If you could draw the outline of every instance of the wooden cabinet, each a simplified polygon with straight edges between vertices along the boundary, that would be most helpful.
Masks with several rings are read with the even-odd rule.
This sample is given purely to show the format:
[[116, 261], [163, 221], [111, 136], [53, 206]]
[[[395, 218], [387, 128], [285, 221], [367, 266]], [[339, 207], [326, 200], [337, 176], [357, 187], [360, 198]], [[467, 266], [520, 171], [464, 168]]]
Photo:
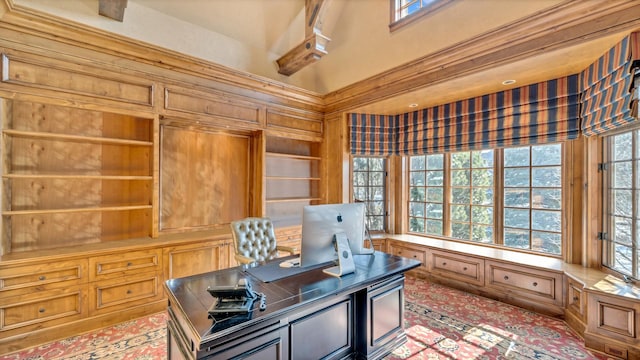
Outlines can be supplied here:
[[78, 260], [72, 260], [49, 263], [42, 263], [34, 265], [17, 266], [4, 268], [0, 269], [0, 297], [8, 297], [48, 291], [52, 289], [71, 287], [77, 285], [86, 284], [88, 280], [88, 262], [85, 258]]
[[417, 271], [424, 272], [428, 271], [427, 254], [427, 249], [418, 246], [395, 241], [391, 241], [388, 245], [388, 249], [390, 254], [400, 256], [417, 260], [421, 262], [421, 264]]
[[586, 346], [613, 356], [624, 359], [640, 359], [640, 335], [638, 331], [640, 324], [640, 300], [622, 296], [615, 296], [587, 289], [587, 306], [588, 312], [587, 316], [589, 320], [584, 335]]
[[141, 237], [151, 237], [151, 220], [153, 177], [152, 165], [153, 151], [153, 120], [117, 114], [21, 101], [2, 100], [2, 158], [3, 198], [2, 207], [3, 225], [2, 250], [4, 254], [81, 245]]
[[583, 335], [586, 327], [587, 315], [587, 298], [584, 292], [584, 285], [578, 281], [569, 276], [565, 276], [566, 281], [565, 316], [565, 320], [571, 328], [577, 331], [581, 335]]
[[182, 245], [165, 247], [163, 250], [164, 272], [164, 279], [170, 279], [179, 278], [208, 272], [222, 269], [230, 267], [234, 251], [231, 239], [223, 239], [219, 240], [212, 240]]
[[471, 256], [465, 256], [457, 254], [434, 250], [430, 250], [429, 273], [438, 275], [443, 277], [461, 281], [475, 285], [484, 286], [484, 259]]
[[317, 204], [323, 201], [320, 192], [321, 168], [320, 143], [268, 136], [266, 140], [265, 166], [266, 194], [265, 200], [266, 214], [273, 222], [275, 227], [284, 227], [302, 224], [302, 209], [304, 205]]

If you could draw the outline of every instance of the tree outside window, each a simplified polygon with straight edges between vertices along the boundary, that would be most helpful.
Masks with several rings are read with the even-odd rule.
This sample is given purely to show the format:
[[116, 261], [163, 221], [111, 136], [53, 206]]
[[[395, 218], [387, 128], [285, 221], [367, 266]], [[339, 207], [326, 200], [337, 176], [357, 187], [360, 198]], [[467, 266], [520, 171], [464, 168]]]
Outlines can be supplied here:
[[385, 231], [386, 206], [386, 167], [385, 169], [386, 159], [381, 157], [353, 157], [352, 164], [352, 194], [354, 202], [364, 202], [366, 205], [367, 224], [369, 231]]

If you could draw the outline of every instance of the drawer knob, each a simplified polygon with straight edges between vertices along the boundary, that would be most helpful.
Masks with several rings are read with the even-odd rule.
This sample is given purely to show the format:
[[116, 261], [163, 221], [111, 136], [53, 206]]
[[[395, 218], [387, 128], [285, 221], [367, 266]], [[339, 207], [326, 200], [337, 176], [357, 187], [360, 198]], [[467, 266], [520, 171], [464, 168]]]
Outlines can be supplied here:
[[535, 287], [539, 284], [537, 282], [533, 282], [533, 286]]
[[464, 266], [463, 271], [467, 271], [467, 267], [465, 267]]
[[40, 308], [39, 311], [39, 313], [44, 313], [46, 310], [44, 308]]
[[574, 296], [573, 299], [574, 303], [575, 302], [579, 300], [579, 297], [578, 296]]
[[128, 289], [126, 293], [128, 294], [132, 294], [132, 290]]
[[443, 261], [442, 266], [446, 266], [447, 264], [448, 263], [444, 262]]
[[504, 280], [508, 280], [509, 278], [509, 277], [505, 275], [504, 278]]
[[42, 275], [40, 277], [39, 275], [39, 280], [42, 281], [46, 280], [46, 276]]
[[133, 265], [131, 262], [128, 262], [127, 265], [127, 267], [129, 267]]

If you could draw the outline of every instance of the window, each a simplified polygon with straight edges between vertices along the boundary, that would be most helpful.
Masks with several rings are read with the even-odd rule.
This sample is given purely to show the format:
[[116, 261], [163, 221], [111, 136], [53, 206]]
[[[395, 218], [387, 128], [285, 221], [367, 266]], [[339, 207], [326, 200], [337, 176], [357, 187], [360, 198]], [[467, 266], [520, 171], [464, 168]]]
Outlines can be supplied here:
[[393, 31], [425, 15], [430, 14], [443, 7], [454, 0], [391, 0], [391, 13], [390, 30]]
[[639, 212], [640, 202], [638, 171], [640, 164], [640, 129], [610, 136], [605, 139], [604, 165], [604, 200], [603, 205], [604, 219], [603, 230], [606, 240], [603, 244], [603, 264], [612, 269], [637, 279], [639, 274], [638, 263], [640, 254], [638, 250], [638, 242], [640, 238], [640, 216]]
[[[440, 236], [480, 243], [494, 244], [512, 248], [525, 249], [552, 255], [562, 255], [562, 144], [553, 144], [511, 148], [500, 150], [486, 150], [410, 157], [409, 176], [409, 232]], [[503, 193], [502, 203], [497, 204], [495, 194]]]
[[367, 226], [370, 231], [385, 231], [386, 229], [386, 175], [386, 159], [382, 157], [353, 157], [352, 164], [352, 200], [355, 202], [365, 202], [367, 211]]

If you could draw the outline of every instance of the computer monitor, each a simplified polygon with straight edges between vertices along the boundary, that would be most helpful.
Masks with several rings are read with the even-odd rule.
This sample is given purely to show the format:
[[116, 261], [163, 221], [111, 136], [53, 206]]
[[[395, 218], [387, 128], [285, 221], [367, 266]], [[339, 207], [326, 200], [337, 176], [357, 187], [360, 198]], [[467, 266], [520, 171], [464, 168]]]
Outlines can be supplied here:
[[373, 249], [364, 248], [365, 230], [365, 203], [346, 203], [344, 204], [309, 205], [303, 207], [302, 238], [301, 244], [300, 267], [309, 267], [334, 261], [338, 258], [333, 241], [334, 234], [344, 232], [348, 237], [352, 254], [373, 254]]

